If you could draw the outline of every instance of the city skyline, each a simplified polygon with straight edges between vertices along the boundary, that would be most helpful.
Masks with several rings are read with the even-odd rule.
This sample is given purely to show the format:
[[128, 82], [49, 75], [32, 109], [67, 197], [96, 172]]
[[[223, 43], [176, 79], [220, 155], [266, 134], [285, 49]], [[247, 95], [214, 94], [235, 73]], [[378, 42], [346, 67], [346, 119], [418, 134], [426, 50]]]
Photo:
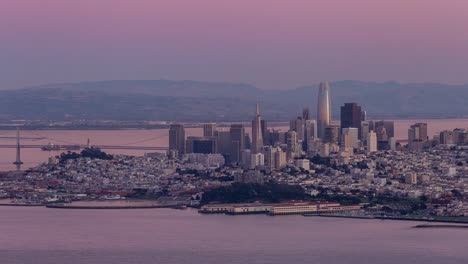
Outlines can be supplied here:
[[349, 264], [467, 263], [468, 197], [468, 0], [66, 0], [0, 0], [0, 247], [0, 264], [196, 263]]

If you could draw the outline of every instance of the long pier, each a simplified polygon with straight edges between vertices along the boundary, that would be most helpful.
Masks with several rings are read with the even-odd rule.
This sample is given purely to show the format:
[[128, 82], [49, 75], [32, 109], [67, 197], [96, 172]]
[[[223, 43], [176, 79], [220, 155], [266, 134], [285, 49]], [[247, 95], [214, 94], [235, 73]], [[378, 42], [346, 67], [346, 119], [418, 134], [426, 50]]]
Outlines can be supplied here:
[[[93, 147], [103, 149], [112, 149], [133, 150], [158, 150], [163, 151], [168, 150], [168, 147], [164, 147], [144, 146], [129, 146], [109, 145], [93, 145]], [[44, 147], [47, 147], [47, 145], [31, 144], [21, 144], [20, 147], [23, 148], [38, 148], [40, 149]], [[0, 148], [17, 148], [17, 144], [1, 144]], [[68, 150], [65, 148], [70, 147], [75, 147], [78, 145], [62, 145], [60, 146], [64, 148], [56, 150]], [[83, 149], [87, 147], [87, 145], [79, 145], [80, 149]]]

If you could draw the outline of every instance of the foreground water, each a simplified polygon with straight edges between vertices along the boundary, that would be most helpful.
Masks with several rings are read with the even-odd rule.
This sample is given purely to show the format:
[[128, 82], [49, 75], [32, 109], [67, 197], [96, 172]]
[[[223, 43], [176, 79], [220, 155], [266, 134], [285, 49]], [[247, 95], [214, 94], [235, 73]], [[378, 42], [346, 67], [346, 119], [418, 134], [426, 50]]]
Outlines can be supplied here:
[[[54, 130], [50, 131], [21, 131], [22, 137], [36, 138], [45, 137], [45, 139], [38, 140], [34, 139], [26, 139], [22, 140], [22, 144], [40, 144], [45, 145], [49, 143], [62, 144], [85, 144], [89, 138], [92, 144], [108, 145], [149, 146], [153, 146], [168, 147], [168, 129], [155, 129], [153, 130], [66, 130], [58, 131]], [[408, 127], [416, 122], [428, 122], [429, 136], [446, 129], [453, 129], [459, 127], [468, 128], [468, 119], [434, 119], [430, 120], [395, 120], [395, 135], [397, 139], [406, 139]], [[56, 156], [61, 152], [48, 152], [37, 149], [22, 149], [21, 156], [24, 163], [22, 169], [35, 166], [42, 162], [46, 162], [49, 156]], [[0, 148], [0, 170], [12, 170], [16, 168], [12, 163], [15, 159], [15, 149], [10, 149]], [[15, 131], [0, 131], [0, 144], [15, 144]], [[115, 154], [143, 155], [145, 150], [104, 150], [110, 153]], [[202, 128], [190, 128], [186, 130], [187, 136], [193, 135], [198, 136], [202, 135]], [[289, 127], [278, 127], [284, 131]]]
[[0, 264], [85, 263], [89, 264], [166, 263], [230, 263], [234, 264], [255, 263], [390, 263], [446, 263], [468, 263], [468, 252], [466, 248], [468, 241], [468, 231], [464, 229], [411, 229], [417, 222], [342, 219], [293, 216], [274, 217], [262, 215], [236, 216], [216, 215], [201, 215], [193, 210], [155, 209], [99, 210], [60, 209], [13, 207], [0, 207]]

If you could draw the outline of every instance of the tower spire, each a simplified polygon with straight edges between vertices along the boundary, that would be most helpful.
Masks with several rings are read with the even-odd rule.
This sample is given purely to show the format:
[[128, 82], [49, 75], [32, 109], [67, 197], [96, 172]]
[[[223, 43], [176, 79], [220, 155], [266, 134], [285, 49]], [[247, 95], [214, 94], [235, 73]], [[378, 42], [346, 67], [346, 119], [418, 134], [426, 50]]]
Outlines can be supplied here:
[[256, 116], [259, 116], [260, 114], [259, 104], [257, 101], [256, 106]]

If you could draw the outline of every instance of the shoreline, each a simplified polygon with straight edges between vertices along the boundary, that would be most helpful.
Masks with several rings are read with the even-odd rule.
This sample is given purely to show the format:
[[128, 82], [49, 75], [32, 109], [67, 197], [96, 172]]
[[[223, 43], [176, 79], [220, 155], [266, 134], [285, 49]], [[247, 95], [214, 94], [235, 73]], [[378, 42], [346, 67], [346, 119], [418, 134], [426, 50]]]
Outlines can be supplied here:
[[[413, 227], [417, 228], [434, 228], [438, 227], [443, 228], [445, 227], [450, 228], [460, 227], [458, 228], [468, 228], [468, 221], [452, 220], [425, 219], [421, 218], [388, 217], [372, 216], [351, 216], [341, 215], [319, 214], [302, 214], [303, 217], [312, 217], [335, 218], [355, 219], [372, 220], [383, 220], [400, 221], [415, 222], [438, 223], [443, 223], [447, 225], [435, 225], [421, 224]], [[44, 205], [38, 204], [0, 204], [0, 207], [4, 206], [9, 207], [41, 207], [53, 209], [67, 209], [84, 210], [88, 209], [93, 210], [115, 210], [138, 209], [159, 209], [166, 208], [182, 210], [187, 209], [192, 207], [185, 205], [140, 205], [126, 206], [118, 205], [114, 206], [98, 205], [75, 205], [75, 206], [64, 204], [48, 204]], [[237, 214], [225, 214], [228, 215], [239, 215]], [[207, 214], [205, 213], [197, 212], [200, 214]], [[260, 215], [264, 213], [256, 213]]]
[[382, 220], [403, 221], [424, 222], [441, 223], [465, 224], [468, 229], [468, 221], [450, 220], [427, 219], [419, 218], [413, 218], [395, 217], [391, 217], [369, 216], [352, 216], [338, 215], [316, 214], [303, 214], [304, 217], [316, 217], [337, 218], [359, 219], [378, 220]]
[[44, 207], [54, 209], [90, 209], [97, 210], [104, 209], [102, 210], [115, 209], [150, 209], [165, 208], [169, 208], [178, 209], [182, 207], [179, 205], [144, 205], [124, 206], [120, 205], [114, 206], [108, 206], [102, 205], [104, 206], [94, 205], [87, 206], [85, 205], [78, 205], [74, 206], [72, 205], [58, 204], [54, 205], [50, 204], [52, 205], [44, 205]]

